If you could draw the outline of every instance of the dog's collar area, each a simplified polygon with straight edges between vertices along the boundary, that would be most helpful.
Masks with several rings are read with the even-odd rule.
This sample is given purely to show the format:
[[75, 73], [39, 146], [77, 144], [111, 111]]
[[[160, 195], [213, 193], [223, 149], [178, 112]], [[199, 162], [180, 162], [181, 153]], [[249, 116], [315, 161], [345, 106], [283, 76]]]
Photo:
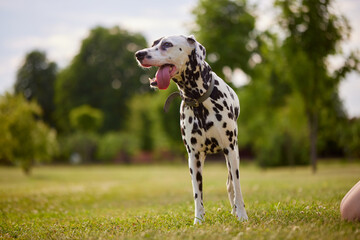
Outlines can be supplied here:
[[167, 112], [168, 112], [171, 103], [175, 98], [180, 97], [184, 101], [187, 106], [194, 107], [199, 107], [199, 105], [207, 99], [211, 94], [214, 88], [214, 82], [213, 78], [211, 78], [210, 85], [206, 92], [203, 95], [196, 99], [190, 98], [185, 97], [181, 92], [174, 92], [168, 96], [164, 105], [164, 111]]

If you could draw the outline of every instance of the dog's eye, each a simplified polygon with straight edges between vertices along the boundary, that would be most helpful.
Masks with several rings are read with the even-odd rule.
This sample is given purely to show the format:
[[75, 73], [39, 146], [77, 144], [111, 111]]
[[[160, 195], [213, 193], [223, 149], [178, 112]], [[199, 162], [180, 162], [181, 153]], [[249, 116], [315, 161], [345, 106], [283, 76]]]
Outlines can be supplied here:
[[163, 50], [167, 50], [165, 49], [167, 48], [173, 47], [173, 44], [169, 42], [165, 42], [163, 43], [162, 43], [161, 47]]

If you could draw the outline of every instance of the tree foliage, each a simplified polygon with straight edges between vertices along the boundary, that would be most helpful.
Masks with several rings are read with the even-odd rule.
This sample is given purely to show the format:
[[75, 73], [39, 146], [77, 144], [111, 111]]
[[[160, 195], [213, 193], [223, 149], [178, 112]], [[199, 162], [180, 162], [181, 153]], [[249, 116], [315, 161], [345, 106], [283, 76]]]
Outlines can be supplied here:
[[[238, 90], [241, 104], [241, 113], [239, 119], [239, 142], [241, 147], [247, 146], [251, 146], [256, 156], [257, 161], [262, 167], [306, 164], [308, 161], [306, 156], [307, 142], [306, 125], [303, 104], [300, 97], [292, 92], [286, 72], [286, 62], [283, 60], [280, 42], [275, 35], [268, 33], [264, 33], [259, 38], [260, 45], [259, 52], [263, 61], [254, 67], [253, 72], [252, 79], [249, 84]], [[276, 61], [276, 65], [272, 64]]]
[[83, 105], [78, 107], [71, 110], [70, 113], [70, 123], [73, 128], [79, 131], [86, 132], [96, 132], [102, 126], [104, 117], [102, 111], [94, 108], [93, 108], [88, 105]]
[[54, 105], [54, 87], [55, 81], [57, 74], [57, 66], [54, 62], [50, 62], [47, 58], [45, 52], [34, 50], [26, 55], [23, 65], [19, 68], [14, 88], [16, 95], [20, 93], [28, 100], [36, 100], [42, 109], [43, 113], [43, 118], [46, 123], [54, 127], [54, 120], [53, 115], [55, 106]]
[[[278, 21], [285, 35], [267, 31], [261, 32], [255, 29], [255, 8], [245, 0], [199, 0], [193, 11], [195, 19], [192, 31], [207, 50], [207, 60], [216, 74], [229, 81], [234, 70], [241, 69], [251, 80], [248, 84], [236, 90], [241, 102], [241, 112], [239, 122], [239, 144], [241, 148], [252, 149], [259, 164], [264, 167], [285, 165], [306, 164], [310, 162], [309, 152], [315, 167], [316, 153], [355, 156], [359, 156], [358, 119], [348, 120], [338, 93], [339, 84], [350, 71], [360, 69], [359, 53], [353, 52], [346, 57], [343, 65], [330, 73], [328, 65], [329, 56], [341, 53], [340, 43], [349, 36], [351, 30], [345, 18], [331, 11], [332, 0], [275, 0], [275, 6], [279, 11]], [[80, 156], [84, 162], [94, 162], [100, 160], [111, 161], [120, 157], [135, 155], [141, 151], [163, 154], [162, 150], [178, 153], [185, 151], [182, 141], [178, 122], [180, 99], [173, 102], [167, 115], [163, 111], [163, 105], [168, 95], [177, 88], [172, 84], [167, 91], [150, 93], [146, 75], [153, 75], [153, 70], [143, 70], [137, 64], [134, 57], [134, 51], [147, 47], [143, 35], [130, 33], [118, 27], [110, 28], [96, 27], [90, 31], [89, 36], [83, 40], [80, 50], [69, 65], [58, 74], [55, 84], [55, 115], [54, 119], [53, 87], [57, 64], [49, 62], [43, 52], [35, 51], [28, 54], [18, 72], [15, 90], [31, 101], [25, 103], [18, 97], [3, 96], [1, 101], [10, 103], [1, 105], [0, 142], [4, 146], [1, 150], [0, 160], [7, 159], [30, 167], [35, 159], [46, 159], [57, 149], [51, 138], [56, 135], [38, 120], [42, 108], [45, 121], [51, 124], [56, 118], [56, 126], [61, 133], [61, 147], [64, 159], [74, 156]], [[30, 145], [19, 150], [19, 146], [29, 139], [34, 139]], [[8, 118], [5, 113], [15, 111]], [[37, 106], [32, 100], [36, 100], [42, 107]]]
[[258, 161], [262, 166], [300, 164], [308, 163], [310, 158], [306, 153], [312, 152], [311, 159], [316, 158], [316, 146], [319, 145], [320, 149], [328, 152], [329, 146], [334, 149], [340, 147], [341, 131], [328, 131], [347, 120], [338, 93], [338, 84], [351, 71], [359, 68], [359, 60], [355, 53], [350, 54], [342, 67], [332, 73], [328, 72], [328, 56], [340, 53], [340, 43], [347, 38], [350, 32], [350, 28], [345, 17], [333, 13], [330, 9], [332, 1], [288, 0], [278, 0], [275, 5], [280, 10], [279, 23], [285, 33], [285, 39], [280, 41], [277, 35], [268, 31], [260, 32], [255, 30], [255, 19], [246, 1], [236, 1], [224, 0], [218, 1], [200, 0], [198, 5], [193, 11], [195, 18], [195, 32], [199, 40], [206, 46], [208, 53], [208, 60], [213, 68], [218, 74], [226, 65], [232, 69], [240, 68], [252, 78], [248, 85], [237, 90], [241, 101], [241, 111], [239, 123], [239, 139], [240, 147], [252, 147]]
[[[350, 65], [346, 63], [335, 75], [331, 75], [328, 70], [327, 59], [330, 55], [336, 54], [340, 52], [340, 43], [348, 37], [350, 32], [350, 27], [345, 17], [340, 15], [336, 15], [331, 9], [332, 0], [317, 1], [307, 0], [277, 0], [276, 4], [281, 10], [279, 21], [282, 27], [286, 30], [287, 34], [283, 47], [289, 66], [288, 70], [292, 80], [292, 88], [299, 93], [303, 100], [308, 123], [310, 148], [310, 157], [314, 173], [316, 171], [317, 147], [319, 125], [321, 121], [321, 111], [325, 109], [330, 112], [334, 112], [334, 101], [338, 100], [337, 91], [339, 82], [348, 72], [352, 70]], [[353, 54], [349, 58], [356, 59]]]
[[35, 162], [51, 161], [53, 156], [57, 153], [58, 147], [56, 137], [56, 132], [43, 123], [42, 121], [36, 120], [35, 116], [41, 116], [41, 107], [34, 102], [27, 102], [23, 96], [14, 96], [8, 93], [4, 94], [6, 95], [0, 97], [0, 158], [4, 158], [22, 167], [25, 173], [29, 174], [32, 166]]
[[93, 28], [88, 37], [83, 41], [79, 53], [75, 56], [70, 65], [59, 74], [56, 85], [56, 102], [57, 106], [56, 113], [59, 128], [66, 131], [69, 130], [69, 112], [74, 108], [86, 104], [101, 110], [104, 114], [104, 120], [103, 131], [124, 129], [124, 116], [129, 112], [126, 104], [133, 94], [142, 90], [143, 86], [140, 81], [141, 78], [144, 73], [137, 65], [133, 55], [135, 51], [146, 46], [146, 42], [143, 36], [136, 34], [132, 34], [117, 27], [107, 29], [102, 27]]
[[206, 0], [199, 0], [197, 5], [193, 10], [193, 14], [195, 18], [195, 26], [193, 30], [198, 40], [205, 45], [207, 52], [207, 58], [212, 68], [220, 76], [224, 78], [223, 69], [226, 65], [233, 70], [240, 67], [248, 75], [251, 71], [251, 59], [256, 52], [258, 45], [256, 38], [255, 25], [255, 17], [251, 12], [246, 0], [220, 0], [216, 1]]

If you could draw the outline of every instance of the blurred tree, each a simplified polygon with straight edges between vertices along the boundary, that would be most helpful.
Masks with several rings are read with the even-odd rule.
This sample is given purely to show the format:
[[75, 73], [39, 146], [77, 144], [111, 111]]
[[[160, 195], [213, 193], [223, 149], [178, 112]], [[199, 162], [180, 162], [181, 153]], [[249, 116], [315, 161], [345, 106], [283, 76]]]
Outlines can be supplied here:
[[86, 104], [99, 109], [104, 113], [104, 120], [103, 131], [124, 129], [125, 117], [129, 110], [126, 104], [135, 92], [143, 91], [149, 89], [148, 85], [142, 85], [140, 80], [144, 75], [143, 70], [137, 66], [134, 56], [134, 52], [146, 46], [146, 42], [143, 36], [139, 34], [132, 34], [118, 27], [108, 28], [98, 27], [91, 30], [90, 34], [83, 42], [79, 53], [75, 56], [70, 65], [59, 74], [56, 85], [56, 111], [57, 123], [61, 130], [69, 131], [69, 113], [72, 109], [81, 105]]
[[14, 88], [16, 94], [21, 93], [28, 100], [36, 100], [42, 109], [43, 111], [43, 118], [45, 122], [51, 126], [55, 126], [54, 123], [53, 112], [54, 114], [54, 86], [57, 73], [57, 66], [54, 62], [50, 62], [46, 57], [45, 52], [34, 50], [26, 55], [24, 63], [17, 72], [17, 76]]
[[65, 150], [71, 158], [75, 156], [79, 156], [78, 162], [95, 162], [96, 158], [96, 153], [98, 145], [98, 136], [96, 133], [98, 129], [102, 127], [104, 116], [101, 110], [93, 108], [88, 105], [82, 105], [75, 108], [70, 111], [69, 116], [71, 126], [76, 132], [68, 136], [67, 141], [64, 146]]
[[340, 140], [343, 147], [345, 151], [346, 157], [351, 158], [360, 158], [360, 118], [355, 118], [349, 120], [343, 125], [339, 127], [338, 131], [341, 131], [341, 136]]
[[71, 126], [75, 129], [79, 131], [86, 132], [95, 132], [100, 128], [102, 127], [104, 117], [102, 111], [98, 109], [93, 108], [88, 105], [82, 105], [76, 108], [75, 108], [70, 111], [70, 120]]
[[220, 77], [224, 78], [223, 68], [226, 66], [233, 70], [237, 68], [242, 69], [245, 73], [250, 74], [252, 67], [250, 63], [254, 57], [257, 58], [256, 51], [258, 45], [255, 30], [255, 18], [251, 13], [246, 0], [219, 0], [215, 1], [207, 0], [199, 0], [197, 6], [192, 10], [195, 17], [195, 24], [193, 31], [198, 41], [205, 45], [207, 52], [207, 60], [210, 64], [212, 68]]
[[139, 140], [136, 135], [132, 133], [122, 132], [121, 133], [117, 132], [109, 132], [103, 135], [99, 143], [97, 153], [97, 157], [103, 162], [118, 162], [131, 163], [131, 156], [135, 155], [139, 150], [140, 146], [139, 145]]
[[288, 77], [286, 71], [286, 65], [281, 48], [281, 44], [276, 35], [265, 32], [258, 37], [259, 47], [259, 51], [262, 61], [253, 68], [252, 78], [249, 84], [237, 90], [241, 104], [241, 113], [239, 119], [239, 143], [240, 147], [249, 146], [254, 150], [257, 161], [261, 167], [292, 165], [298, 165], [308, 163], [306, 155], [307, 143], [307, 139], [305, 119], [302, 100], [298, 95], [291, 90]]
[[173, 82], [168, 90], [161, 91], [161, 92], [141, 94], [134, 95], [129, 104], [131, 111], [128, 117], [127, 124], [127, 133], [133, 135], [137, 140], [139, 149], [143, 151], [156, 151], [154, 152], [170, 151], [175, 154], [180, 153], [182, 154], [186, 151], [182, 141], [179, 122], [179, 108], [180, 106], [178, 101], [172, 103], [170, 109], [170, 113], [164, 113], [163, 109], [164, 103], [167, 97], [176, 86]]
[[57, 153], [58, 147], [56, 137], [56, 132], [48, 127], [42, 122], [35, 119], [35, 116], [41, 116], [41, 108], [34, 102], [27, 102], [23, 96], [14, 96], [7, 93], [5, 95], [0, 97], [0, 158], [4, 158], [22, 167], [22, 168], [26, 174], [30, 174], [31, 168], [35, 162], [51, 161], [53, 156]]
[[157, 105], [156, 96], [153, 94], [135, 94], [129, 103], [130, 113], [127, 119], [128, 121], [127, 128], [128, 132], [131, 132], [138, 140], [140, 150], [145, 151], [154, 151], [156, 139], [160, 137], [162, 129], [160, 129], [158, 124], [159, 120], [157, 114]]
[[174, 153], [184, 154], [186, 151], [182, 140], [179, 121], [180, 117], [180, 111], [181, 99], [179, 98], [175, 99], [171, 104], [169, 109], [167, 113], [164, 112], [163, 108], [167, 97], [173, 92], [178, 91], [176, 84], [172, 83], [167, 90], [161, 92], [161, 94], [156, 94], [156, 98], [154, 99], [156, 104], [156, 111], [160, 119], [159, 120], [160, 125], [164, 132], [167, 140], [166, 140], [169, 145]]
[[276, 4], [281, 10], [279, 21], [281, 25], [285, 30], [287, 34], [284, 44], [285, 56], [289, 64], [288, 69], [292, 79], [292, 88], [299, 93], [303, 100], [308, 124], [310, 143], [310, 156], [313, 172], [316, 172], [318, 131], [320, 113], [323, 108], [328, 109], [332, 111], [330, 102], [336, 98], [332, 96], [337, 95], [337, 91], [339, 82], [348, 72], [359, 67], [357, 58], [353, 53], [349, 56], [343, 67], [336, 71], [334, 75], [330, 75], [328, 71], [327, 57], [340, 52], [339, 44], [350, 35], [350, 27], [345, 17], [340, 15], [336, 15], [331, 9], [332, 0], [276, 0]]
[[307, 162], [303, 152], [306, 145], [303, 125], [301, 121], [303, 114], [300, 107], [295, 105], [302, 106], [298, 96], [293, 96], [285, 69], [286, 65], [281, 48], [281, 44], [276, 35], [268, 32], [259, 32], [255, 30], [255, 18], [252, 14], [250, 8], [245, 0], [224, 0], [218, 1], [200, 0], [198, 5], [193, 11], [196, 19], [195, 32], [198, 40], [203, 43], [208, 52], [207, 59], [215, 72], [220, 73], [227, 67], [233, 70], [239, 68], [251, 77], [251, 82], [237, 91], [241, 101], [241, 111], [239, 123], [239, 139], [240, 147], [250, 146], [255, 152], [258, 163], [263, 167], [272, 166], [302, 164]]

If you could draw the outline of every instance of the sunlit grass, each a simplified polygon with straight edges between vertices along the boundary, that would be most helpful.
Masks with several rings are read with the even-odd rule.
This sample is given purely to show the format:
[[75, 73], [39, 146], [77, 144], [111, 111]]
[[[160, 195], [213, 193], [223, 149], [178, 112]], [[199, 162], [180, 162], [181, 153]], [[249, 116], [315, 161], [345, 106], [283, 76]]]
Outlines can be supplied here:
[[225, 164], [206, 164], [204, 171], [204, 196], [206, 212], [206, 221], [203, 225], [193, 226], [193, 210], [192, 191], [187, 164], [174, 166], [97, 166], [75, 167], [41, 167], [35, 168], [31, 177], [24, 176], [19, 168], [0, 168], [0, 239], [16, 238], [25, 239], [145, 239], [262, 239], [360, 239], [360, 223], [349, 223], [340, 220], [339, 205], [343, 195], [360, 179], [360, 164], [321, 164], [316, 175], [311, 174], [310, 168], [282, 168], [263, 171], [251, 165], [241, 167], [241, 183], [249, 218], [248, 222], [240, 223], [231, 215], [225, 186], [227, 172]]

